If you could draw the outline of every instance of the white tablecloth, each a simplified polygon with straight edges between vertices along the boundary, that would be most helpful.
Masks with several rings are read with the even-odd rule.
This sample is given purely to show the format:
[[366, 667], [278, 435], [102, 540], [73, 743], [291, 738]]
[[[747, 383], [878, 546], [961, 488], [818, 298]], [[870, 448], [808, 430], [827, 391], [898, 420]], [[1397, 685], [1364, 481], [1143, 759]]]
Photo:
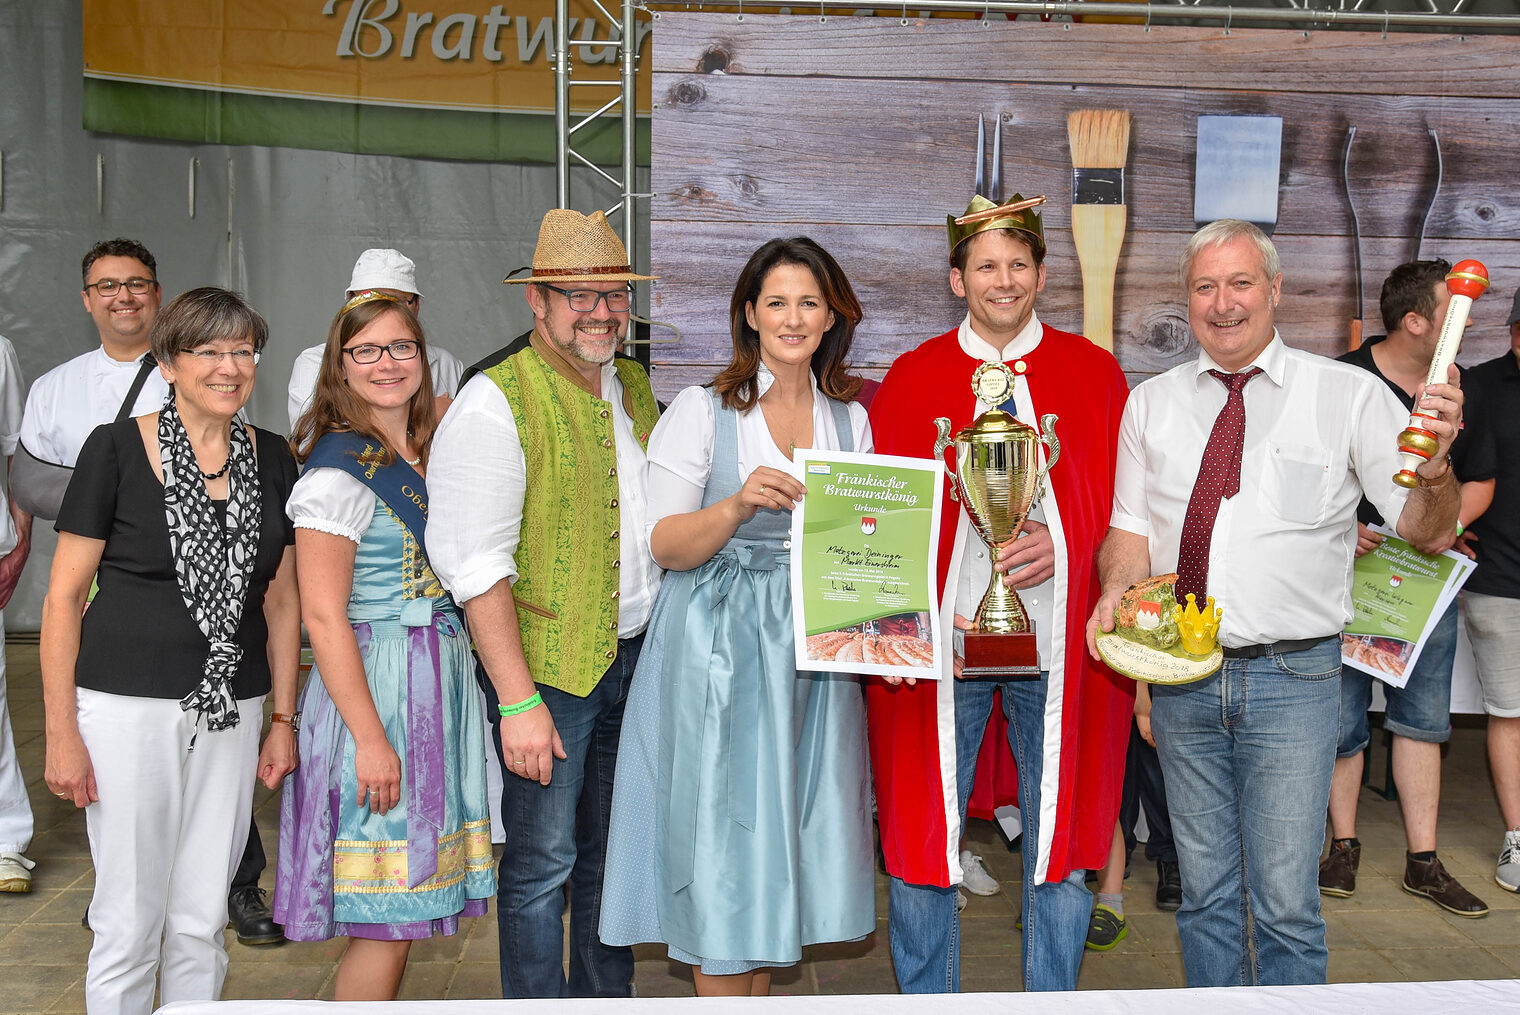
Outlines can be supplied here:
[[669, 1011], [724, 1015], [1018, 1015], [1221, 1015], [1387, 1015], [1410, 1012], [1420, 1015], [1486, 1015], [1520, 1011], [1520, 980], [1420, 982], [1414, 983], [1339, 984], [1316, 986], [1071, 992], [1043, 994], [1001, 993], [913, 996], [889, 995], [795, 996], [764, 998], [684, 998], [418, 1001], [347, 1003], [304, 1001], [235, 1001], [212, 1003], [179, 1002], [159, 1009], [166, 1015], [392, 1015], [421, 1012], [431, 1015], [648, 1015]]

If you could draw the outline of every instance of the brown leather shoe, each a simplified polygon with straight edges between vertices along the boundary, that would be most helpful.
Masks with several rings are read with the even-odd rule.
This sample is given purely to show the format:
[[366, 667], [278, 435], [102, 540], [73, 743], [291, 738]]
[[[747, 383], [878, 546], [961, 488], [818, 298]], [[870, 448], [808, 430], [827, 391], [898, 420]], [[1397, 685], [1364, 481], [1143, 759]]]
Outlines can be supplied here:
[[1403, 891], [1428, 898], [1444, 909], [1456, 915], [1467, 918], [1478, 918], [1488, 915], [1489, 907], [1465, 889], [1446, 871], [1438, 858], [1428, 861], [1420, 861], [1411, 856], [1406, 856], [1406, 870], [1402, 884]]
[[1360, 844], [1353, 845], [1350, 840], [1332, 840], [1329, 855], [1319, 863], [1319, 891], [1323, 895], [1349, 899], [1354, 893], [1360, 856]]

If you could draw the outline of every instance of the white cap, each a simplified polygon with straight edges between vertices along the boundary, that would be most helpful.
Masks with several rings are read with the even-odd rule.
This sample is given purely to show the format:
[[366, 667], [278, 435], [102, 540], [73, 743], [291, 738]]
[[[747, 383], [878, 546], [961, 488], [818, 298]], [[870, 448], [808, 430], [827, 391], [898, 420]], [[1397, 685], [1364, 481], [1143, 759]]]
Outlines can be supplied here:
[[366, 250], [358, 257], [346, 292], [350, 293], [365, 289], [394, 289], [422, 296], [416, 284], [415, 263], [397, 250], [386, 248], [373, 248]]

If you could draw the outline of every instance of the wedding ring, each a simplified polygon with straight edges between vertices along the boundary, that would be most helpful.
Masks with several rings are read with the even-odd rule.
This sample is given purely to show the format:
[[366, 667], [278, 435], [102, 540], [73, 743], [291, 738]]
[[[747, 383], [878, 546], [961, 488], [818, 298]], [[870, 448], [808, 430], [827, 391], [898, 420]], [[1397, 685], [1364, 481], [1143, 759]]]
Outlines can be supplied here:
[[69, 795], [65, 792], [60, 792], [55, 795], [62, 799], [67, 799]]
[[769, 488], [763, 484], [760, 488], [760, 493], [765, 494]]

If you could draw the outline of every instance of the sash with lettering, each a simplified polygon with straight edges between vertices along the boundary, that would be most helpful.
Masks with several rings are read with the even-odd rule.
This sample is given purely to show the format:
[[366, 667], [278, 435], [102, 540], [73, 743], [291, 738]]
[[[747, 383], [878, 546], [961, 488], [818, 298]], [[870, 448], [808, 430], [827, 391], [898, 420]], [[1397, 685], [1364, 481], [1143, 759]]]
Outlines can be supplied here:
[[364, 484], [392, 510], [425, 553], [425, 535], [427, 512], [427, 495], [424, 478], [397, 456], [389, 466], [381, 465], [379, 457], [384, 447], [377, 442], [356, 434], [332, 432], [320, 438], [314, 446], [305, 464], [306, 468], [334, 468], [346, 472]]
[[[452, 636], [463, 631], [463, 621], [450, 595], [434, 599], [416, 599], [405, 603], [398, 619], [409, 629], [407, 744], [408, 887], [416, 887], [437, 872], [437, 837], [444, 825], [444, 795], [440, 792], [444, 771], [443, 711], [440, 670], [439, 631]], [[389, 466], [380, 463], [381, 444], [353, 433], [329, 433], [318, 439], [304, 467], [308, 468], [334, 468], [348, 473], [369, 488], [392, 512], [413, 537], [420, 552], [425, 553], [427, 494], [424, 478], [397, 456]], [[361, 656], [366, 655], [372, 631], [367, 622], [353, 624]]]

